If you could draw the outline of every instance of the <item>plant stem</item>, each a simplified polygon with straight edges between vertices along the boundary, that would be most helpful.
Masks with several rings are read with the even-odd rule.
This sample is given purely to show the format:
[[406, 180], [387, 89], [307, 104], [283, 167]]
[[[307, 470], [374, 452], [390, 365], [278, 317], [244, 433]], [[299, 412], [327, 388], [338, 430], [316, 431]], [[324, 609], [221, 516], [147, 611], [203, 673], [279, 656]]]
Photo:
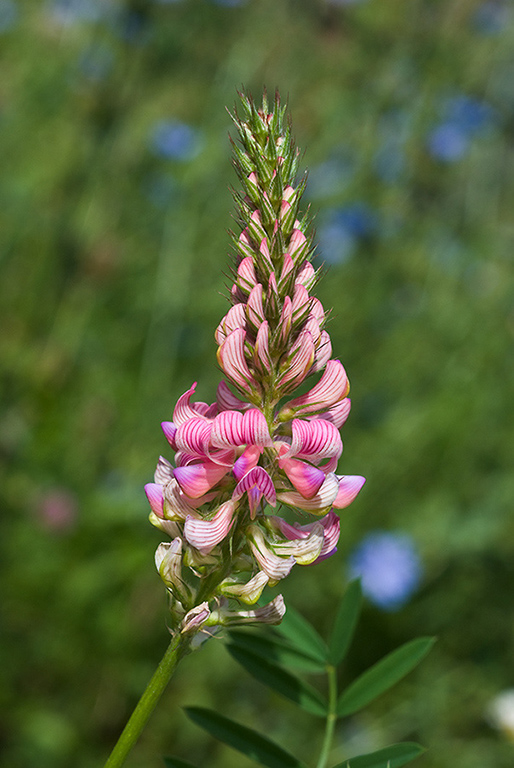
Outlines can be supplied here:
[[139, 701], [106, 763], [104, 768], [118, 768], [123, 765], [130, 751], [138, 739], [181, 658], [189, 651], [191, 637], [177, 633], [173, 637], [161, 661]]
[[336, 667], [332, 665], [328, 665], [326, 669], [328, 678], [329, 690], [329, 705], [326, 723], [324, 739], [319, 759], [316, 768], [326, 768], [327, 763], [332, 744], [335, 725], [337, 718], [337, 678]]

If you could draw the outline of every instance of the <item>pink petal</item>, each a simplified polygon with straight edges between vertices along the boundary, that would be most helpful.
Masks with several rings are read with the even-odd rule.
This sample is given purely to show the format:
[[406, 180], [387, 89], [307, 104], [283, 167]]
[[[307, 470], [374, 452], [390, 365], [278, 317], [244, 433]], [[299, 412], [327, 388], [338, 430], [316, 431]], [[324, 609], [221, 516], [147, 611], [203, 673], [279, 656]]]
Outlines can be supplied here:
[[347, 419], [351, 408], [351, 400], [347, 397], [340, 402], [328, 409], [325, 413], [308, 417], [313, 420], [317, 420], [322, 418], [333, 423], [336, 428], [340, 429]]
[[161, 456], [160, 457], [154, 475], [154, 482], [161, 486], [165, 486], [173, 477], [173, 468], [171, 464], [168, 460]]
[[330, 360], [319, 382], [307, 393], [286, 403], [280, 414], [280, 420], [285, 421], [295, 415], [312, 413], [330, 408], [344, 398], [349, 390], [349, 382], [343, 366], [338, 360]]
[[280, 288], [282, 288], [284, 284], [286, 284], [292, 275], [294, 268], [294, 263], [289, 253], [284, 254], [282, 269], [279, 282]]
[[241, 233], [239, 237], [238, 244], [239, 249], [244, 256], [252, 258], [253, 256], [253, 246], [249, 230], [246, 227]]
[[264, 321], [261, 325], [258, 331], [254, 348], [254, 362], [257, 366], [259, 363], [264, 372], [269, 373], [272, 367], [272, 363], [269, 351], [269, 325], [267, 321]]
[[257, 385], [248, 367], [244, 353], [244, 344], [246, 336], [244, 329], [238, 329], [229, 334], [218, 350], [218, 360], [221, 367], [228, 378], [238, 387], [249, 394], [255, 391]]
[[339, 489], [336, 497], [333, 503], [333, 506], [338, 509], [342, 509], [348, 506], [357, 496], [365, 482], [365, 478], [361, 476], [339, 476]]
[[177, 430], [177, 426], [172, 422], [165, 422], [167, 421], [161, 423], [161, 427], [166, 438], [171, 447], [176, 451], [175, 435]]
[[261, 569], [271, 580], [275, 582], [287, 576], [295, 563], [293, 556], [285, 557], [281, 557], [275, 554], [270, 548], [264, 538], [263, 534], [257, 526], [253, 525], [249, 530], [250, 546], [253, 554]]
[[325, 557], [334, 552], [338, 542], [340, 534], [340, 519], [335, 512], [331, 511], [330, 513], [320, 520], [320, 521], [324, 528], [324, 540], [323, 547], [320, 554], [320, 557]]
[[240, 411], [232, 410], [226, 410], [217, 415], [213, 423], [211, 438], [212, 445], [221, 448], [229, 446], [238, 446], [246, 443], [243, 432], [243, 415]]
[[325, 321], [325, 312], [322, 303], [316, 297], [312, 297], [310, 305], [310, 314], [314, 316], [319, 322], [321, 324]]
[[312, 367], [310, 373], [315, 373], [320, 371], [323, 369], [330, 359], [332, 354], [332, 347], [329, 334], [324, 329], [321, 333], [320, 338], [317, 344], [315, 359]]
[[244, 443], [249, 444], [263, 446], [271, 446], [272, 443], [266, 419], [263, 413], [258, 408], [251, 408], [244, 413], [243, 418], [242, 430]]
[[175, 436], [175, 440], [178, 450], [203, 455], [207, 454], [212, 428], [212, 422], [208, 421], [200, 417], [193, 417], [184, 423], [178, 428]]
[[178, 520], [184, 520], [188, 514], [192, 513], [196, 502], [185, 495], [174, 477], [164, 488], [164, 495], [166, 502], [164, 511], [167, 519]]
[[284, 188], [282, 198], [283, 196], [283, 200], [285, 200], [289, 202], [295, 197], [295, 190], [292, 186], [288, 186]]
[[277, 499], [282, 502], [292, 507], [294, 507], [317, 514], [322, 513], [331, 507], [338, 492], [339, 482], [335, 474], [329, 473], [326, 477], [317, 494], [310, 499], [306, 499], [299, 493], [295, 491], [282, 491], [277, 494]]
[[161, 518], [164, 518], [164, 511], [163, 509], [164, 505], [163, 490], [161, 485], [154, 483], [149, 483], [143, 486], [151, 508], [155, 515]]
[[250, 292], [246, 306], [246, 316], [250, 324], [255, 328], [259, 328], [260, 324], [264, 321], [265, 317], [263, 302], [263, 286], [259, 283]]
[[279, 465], [283, 470], [294, 487], [306, 499], [312, 499], [318, 492], [325, 480], [325, 475], [323, 471], [305, 462], [290, 458], [280, 458], [278, 461]]
[[248, 294], [257, 283], [257, 278], [254, 265], [253, 258], [248, 256], [243, 259], [239, 265], [237, 272], [238, 278], [237, 282], [241, 289]]
[[271, 478], [264, 468], [256, 466], [247, 473], [238, 483], [233, 493], [233, 498], [236, 500], [240, 499], [244, 493], [256, 487], [272, 506], [276, 506], [276, 492]]
[[173, 415], [173, 422], [176, 427], [178, 427], [186, 421], [199, 415], [198, 411], [190, 403], [190, 399], [196, 388], [196, 381], [190, 389], [179, 398], [175, 407]]
[[231, 307], [216, 329], [215, 337], [218, 344], [222, 344], [226, 337], [233, 331], [239, 328], [246, 328], [246, 317], [245, 304], [241, 303], [238, 303]]
[[320, 326], [318, 319], [314, 315], [310, 314], [307, 319], [304, 325], [302, 330], [307, 330], [311, 333], [313, 340], [316, 345], [316, 349], [318, 347], [318, 343], [321, 335]]
[[263, 258], [261, 259], [261, 263], [263, 262], [267, 269], [266, 270], [269, 274], [273, 269], [273, 263], [270, 254], [267, 239], [264, 232], [264, 235], [260, 243], [259, 250], [260, 254]]
[[239, 399], [232, 393], [225, 381], [222, 380], [219, 384], [217, 390], [217, 403], [221, 411], [226, 410], [240, 410], [242, 411], [250, 406], [250, 404]]
[[315, 281], [316, 273], [312, 265], [309, 261], [305, 261], [302, 265], [296, 277], [296, 282], [302, 284], [307, 290], [311, 289]]
[[284, 303], [279, 323], [280, 333], [279, 341], [282, 346], [286, 345], [291, 331], [293, 312], [291, 297], [286, 296]]
[[306, 250], [307, 242], [305, 235], [299, 229], [294, 229], [291, 236], [287, 249], [295, 263], [298, 263], [302, 258]]
[[285, 394], [296, 388], [305, 378], [314, 361], [315, 351], [315, 346], [309, 331], [302, 331], [299, 336], [292, 349], [293, 355], [289, 362], [285, 371], [276, 384], [280, 389], [281, 393]]
[[236, 460], [233, 466], [233, 473], [238, 481], [252, 469], [257, 466], [260, 456], [262, 453], [262, 447], [254, 445], [250, 445], [245, 450], [241, 456]]
[[308, 457], [314, 461], [318, 461], [324, 458], [340, 457], [343, 449], [341, 438], [338, 429], [331, 423], [321, 418], [310, 421], [299, 419], [292, 419], [292, 434], [291, 447], [286, 455]]
[[177, 467], [174, 472], [175, 478], [186, 495], [193, 498], [197, 498], [206, 493], [215, 485], [227, 474], [228, 468], [210, 461], [203, 461], [203, 462], [186, 466]]
[[295, 283], [295, 288], [293, 296], [292, 305], [293, 321], [295, 324], [303, 321], [308, 316], [310, 307], [311, 299], [306, 288], [300, 283]]
[[232, 526], [236, 507], [236, 502], [229, 500], [219, 507], [214, 516], [210, 520], [202, 519], [197, 519], [191, 516], [187, 517], [184, 527], [184, 535], [188, 542], [203, 554], [207, 554], [220, 542], [226, 537]]

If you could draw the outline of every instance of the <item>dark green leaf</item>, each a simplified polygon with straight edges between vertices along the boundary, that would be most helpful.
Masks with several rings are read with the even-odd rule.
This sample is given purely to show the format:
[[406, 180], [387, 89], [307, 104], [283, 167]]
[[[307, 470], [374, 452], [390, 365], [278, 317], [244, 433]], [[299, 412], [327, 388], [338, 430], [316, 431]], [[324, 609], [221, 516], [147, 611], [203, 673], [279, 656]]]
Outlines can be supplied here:
[[193, 764], [188, 761], [183, 760], [175, 757], [164, 757], [164, 761], [166, 768], [197, 768]]
[[387, 655], [373, 666], [367, 670], [346, 689], [339, 698], [337, 710], [338, 715], [343, 716], [355, 713], [395, 684], [413, 669], [429, 651], [434, 642], [434, 638], [420, 638], [409, 642]]
[[342, 600], [336, 618], [329, 645], [330, 651], [330, 661], [335, 667], [342, 661], [345, 656], [353, 636], [359, 615], [362, 601], [362, 592], [359, 579], [350, 583]]
[[244, 754], [251, 759], [268, 768], [304, 768], [303, 764], [293, 756], [274, 743], [253, 730], [241, 725], [210, 710], [198, 707], [186, 707], [185, 711], [189, 718], [216, 738]]
[[292, 675], [284, 669], [254, 653], [238, 646], [228, 646], [228, 649], [233, 658], [239, 663], [254, 677], [260, 682], [268, 686], [296, 703], [301, 707], [312, 714], [324, 717], [326, 716], [327, 708], [322, 696], [312, 687]]
[[324, 663], [314, 659], [301, 651], [277, 639], [272, 639], [261, 634], [247, 632], [235, 630], [228, 633], [231, 644], [249, 650], [267, 660], [280, 665], [290, 666], [307, 672], [320, 673], [325, 672], [326, 665]]
[[399, 768], [412, 760], [424, 752], [424, 748], [417, 744], [407, 742], [392, 745], [378, 751], [354, 757], [340, 763], [333, 768]]
[[291, 607], [288, 606], [284, 617], [280, 625], [276, 628], [294, 647], [319, 661], [326, 663], [328, 660], [328, 648], [326, 644], [313, 627], [301, 614]]

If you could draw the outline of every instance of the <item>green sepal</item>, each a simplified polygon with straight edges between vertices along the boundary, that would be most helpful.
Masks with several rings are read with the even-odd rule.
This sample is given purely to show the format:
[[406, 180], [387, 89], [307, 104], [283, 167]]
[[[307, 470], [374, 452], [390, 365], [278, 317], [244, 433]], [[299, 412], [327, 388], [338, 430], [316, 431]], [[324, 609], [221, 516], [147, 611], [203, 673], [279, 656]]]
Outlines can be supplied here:
[[415, 743], [404, 742], [392, 745], [377, 751], [363, 755], [357, 756], [337, 764], [334, 768], [399, 768], [411, 761], [426, 751], [422, 746]]
[[338, 716], [345, 716], [355, 713], [361, 709], [390, 688], [416, 667], [419, 662], [425, 657], [435, 641], [435, 638], [421, 638], [408, 642], [386, 656], [357, 678], [341, 695], [338, 701], [337, 712]]
[[232, 657], [252, 675], [258, 681], [274, 690], [278, 693], [296, 703], [299, 707], [316, 716], [325, 717], [327, 713], [327, 705], [320, 693], [311, 686], [291, 674], [279, 666], [248, 650], [236, 645], [228, 645], [227, 649]]
[[270, 740], [251, 729], [241, 725], [211, 710], [199, 707], [188, 707], [184, 710], [190, 719], [220, 741], [228, 745], [267, 768], [305, 768], [304, 764]]
[[354, 634], [360, 612], [362, 601], [362, 591], [359, 579], [350, 582], [339, 606], [329, 643], [330, 655], [330, 663], [335, 666], [339, 665], [345, 656]]
[[227, 633], [231, 644], [252, 652], [261, 657], [277, 664], [292, 667], [307, 672], [321, 674], [325, 672], [326, 667], [325, 663], [320, 661], [290, 645], [277, 639], [272, 639], [256, 632], [247, 632], [239, 630], [234, 630]]

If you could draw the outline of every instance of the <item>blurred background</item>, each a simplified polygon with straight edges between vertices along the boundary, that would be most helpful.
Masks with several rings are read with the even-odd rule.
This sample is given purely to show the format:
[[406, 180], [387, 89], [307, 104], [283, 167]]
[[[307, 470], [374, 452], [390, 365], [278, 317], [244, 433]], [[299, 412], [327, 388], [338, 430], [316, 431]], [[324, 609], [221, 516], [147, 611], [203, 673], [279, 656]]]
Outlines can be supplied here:
[[[326, 632], [350, 574], [360, 573], [368, 599], [342, 682], [348, 681], [398, 644], [421, 635], [437, 634], [439, 643], [413, 675], [339, 728], [333, 762], [404, 739], [421, 741], [430, 751], [415, 764], [425, 768], [510, 768], [514, 763], [514, 658], [513, 373], [514, 297], [514, 3], [503, 0], [0, 0], [0, 302], [2, 559], [1, 768], [91, 768], [102, 764], [168, 643], [165, 593], [152, 561], [161, 534], [150, 526], [144, 488], [167, 445], [158, 425], [170, 417], [177, 397], [198, 380], [198, 399], [212, 401], [218, 379], [213, 331], [226, 310], [232, 201], [228, 114], [242, 84], [259, 97], [264, 85], [288, 99], [295, 134], [309, 177], [306, 199], [315, 215], [318, 262], [326, 271], [317, 293], [331, 313], [329, 332], [352, 381], [352, 414], [342, 433], [346, 446], [339, 471], [368, 477], [358, 501], [343, 513], [339, 553], [314, 569], [297, 567], [282, 587], [287, 600]], [[312, 760], [320, 747], [322, 726], [238, 670], [218, 639], [184, 662], [127, 765], [131, 768], [160, 768], [163, 754], [175, 753], [207, 768], [245, 768], [253, 763], [212, 741], [188, 721], [180, 706], [202, 704], [264, 731], [296, 754]]]

